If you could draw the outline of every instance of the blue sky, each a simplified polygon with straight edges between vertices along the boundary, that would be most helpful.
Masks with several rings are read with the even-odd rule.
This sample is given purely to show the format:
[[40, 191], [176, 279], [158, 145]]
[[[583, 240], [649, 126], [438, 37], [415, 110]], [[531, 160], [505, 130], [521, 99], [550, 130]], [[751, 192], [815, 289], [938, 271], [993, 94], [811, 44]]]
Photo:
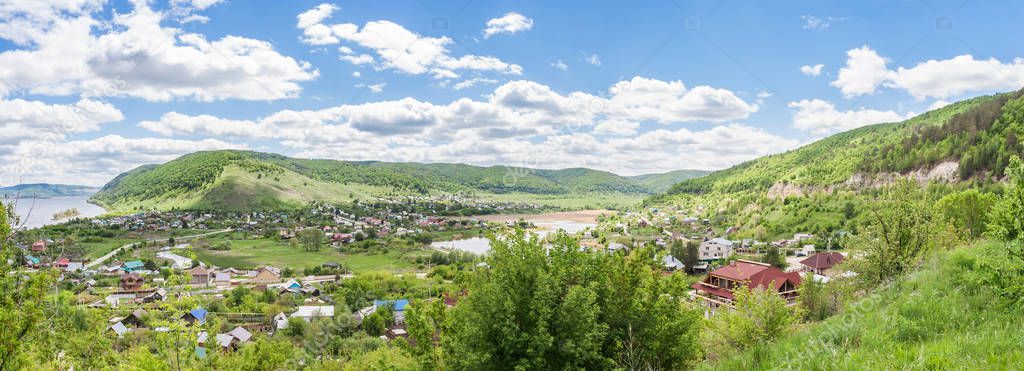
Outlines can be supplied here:
[[166, 161], [195, 150], [242, 148], [315, 158], [496, 164], [549, 168], [585, 166], [629, 175], [688, 168], [719, 169], [759, 156], [790, 149], [833, 133], [873, 123], [895, 121], [968, 97], [1018, 89], [1024, 84], [1024, 40], [1014, 35], [1024, 3], [974, 0], [780, 1], [717, 0], [628, 2], [458, 1], [264, 1], [174, 0], [170, 2], [73, 0], [51, 3], [0, 0], [0, 101], [2, 185], [39, 181], [98, 185], [137, 165]]

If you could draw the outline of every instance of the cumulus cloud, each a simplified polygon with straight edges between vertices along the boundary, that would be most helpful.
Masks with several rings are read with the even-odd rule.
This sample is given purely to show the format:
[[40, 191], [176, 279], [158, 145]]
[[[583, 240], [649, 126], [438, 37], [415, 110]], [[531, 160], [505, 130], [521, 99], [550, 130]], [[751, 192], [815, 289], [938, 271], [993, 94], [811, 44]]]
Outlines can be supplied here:
[[[412, 75], [428, 74], [438, 79], [456, 79], [461, 71], [486, 72], [511, 75], [522, 75], [522, 67], [516, 64], [507, 63], [495, 57], [474, 55], [452, 56], [448, 46], [455, 41], [447, 37], [432, 37], [419, 35], [394, 22], [382, 20], [368, 22], [361, 27], [352, 23], [327, 24], [323, 23], [338, 8], [329, 4], [322, 4], [297, 16], [297, 27], [303, 31], [302, 41], [309, 45], [321, 45], [338, 44], [344, 42], [352, 44], [343, 46], [341, 59], [354, 64], [369, 64], [378, 69], [393, 70]], [[374, 54], [360, 53], [352, 50], [351, 46], [357, 46]]]
[[787, 106], [796, 109], [793, 120], [793, 127], [797, 129], [820, 135], [848, 130], [872, 124], [903, 121], [912, 114], [902, 115], [893, 111], [883, 111], [861, 108], [856, 110], [840, 111], [831, 103], [820, 99], [806, 100], [791, 102]]
[[184, 140], [160, 138], [128, 138], [117, 135], [107, 135], [96, 139], [68, 141], [55, 146], [46, 142], [26, 141], [19, 143], [13, 151], [0, 155], [0, 169], [3, 175], [0, 183], [7, 185], [28, 182], [40, 182], [67, 183], [72, 178], [75, 184], [94, 185], [102, 185], [121, 172], [146, 164], [166, 162], [182, 155], [197, 151], [223, 149], [244, 149], [249, 147], [244, 145], [234, 144], [213, 139], [193, 140]]
[[820, 75], [824, 66], [823, 64], [817, 64], [812, 66], [810, 65], [805, 65], [800, 68], [801, 73], [806, 75], [815, 77]]
[[495, 35], [504, 34], [512, 34], [529, 30], [533, 27], [533, 20], [515, 12], [509, 12], [501, 17], [491, 19], [486, 22], [486, 27], [483, 33], [485, 39]]
[[88, 99], [82, 99], [73, 104], [48, 104], [43, 102], [20, 99], [0, 100], [0, 120], [3, 124], [4, 130], [0, 131], [0, 147], [13, 145], [23, 140], [34, 139], [52, 141], [58, 141], [74, 134], [99, 130], [101, 124], [116, 122], [124, 119], [122, 112], [109, 103]]
[[618, 82], [599, 95], [576, 91], [562, 94], [545, 85], [530, 81], [511, 81], [498, 86], [482, 100], [461, 98], [446, 104], [437, 104], [410, 98], [301, 111], [285, 110], [260, 119], [240, 120], [169, 113], [157, 120], [140, 122], [141, 127], [166, 136], [199, 136], [237, 137], [277, 141], [304, 157], [323, 157], [354, 160], [439, 161], [470, 163], [482, 165], [503, 164], [543, 167], [589, 166], [618, 171], [671, 170], [689, 161], [688, 166], [715, 168], [794, 146], [795, 142], [747, 126], [731, 124], [701, 131], [660, 129], [640, 134], [642, 121], [667, 125], [698, 121], [720, 123], [744, 118], [758, 109], [727, 90], [703, 86], [689, 88], [679, 81], [667, 81], [638, 77]]
[[971, 93], [1020, 89], [1024, 84], [1024, 59], [1017, 58], [1010, 62], [1003, 62], [994, 58], [980, 60], [971, 55], [962, 55], [943, 60], [934, 59], [919, 63], [911, 67], [898, 67], [894, 70], [887, 67], [888, 60], [867, 46], [847, 51], [848, 58], [846, 66], [840, 70], [838, 78], [830, 84], [841, 89], [845, 97], [853, 97], [876, 92], [881, 87], [903, 90], [920, 100], [928, 98], [945, 99]]
[[[145, 1], [134, 1], [131, 13], [115, 13], [109, 24], [93, 17], [104, 11], [99, 1], [77, 1], [48, 4], [16, 2], [0, 10], [0, 36], [19, 47], [0, 52], [0, 78], [5, 82], [0, 95], [6, 95], [17, 89], [45, 95], [124, 96], [156, 101], [186, 98], [208, 101], [228, 99], [267, 100], [293, 98], [302, 91], [299, 83], [317, 78], [318, 72], [308, 64], [278, 53], [269, 42], [230, 35], [212, 41], [204, 36], [161, 24], [172, 15], [151, 9]], [[212, 6], [217, 1], [190, 1], [190, 6], [196, 9]]]

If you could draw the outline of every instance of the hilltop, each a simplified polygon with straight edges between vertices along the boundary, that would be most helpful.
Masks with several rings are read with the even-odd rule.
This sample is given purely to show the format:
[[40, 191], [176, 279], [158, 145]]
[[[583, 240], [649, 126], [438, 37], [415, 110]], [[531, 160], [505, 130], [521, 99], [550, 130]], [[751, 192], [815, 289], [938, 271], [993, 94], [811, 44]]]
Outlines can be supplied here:
[[930, 111], [901, 122], [872, 125], [833, 135], [797, 149], [748, 161], [727, 169], [677, 183], [663, 194], [648, 198], [644, 204], [703, 210], [707, 217], [717, 217], [722, 224], [734, 226], [746, 237], [764, 237], [779, 236], [798, 230], [821, 233], [845, 229], [859, 211], [859, 206], [872, 190], [901, 178], [910, 178], [920, 183], [949, 188], [983, 187], [997, 184], [1011, 156], [1023, 152], [1017, 137], [1024, 134], [1024, 90], [1015, 92], [972, 98]]
[[31, 184], [22, 184], [6, 187], [0, 187], [0, 198], [40, 198], [63, 197], [77, 197], [90, 196], [99, 190], [99, 188], [79, 185], [51, 184], [45, 183], [35, 183]]
[[608, 172], [582, 168], [551, 170], [501, 166], [484, 167], [461, 164], [433, 163], [356, 162], [319, 159], [297, 159], [276, 154], [247, 151], [223, 150], [191, 153], [161, 165], [146, 165], [118, 175], [93, 196], [92, 201], [112, 211], [190, 209], [249, 210], [299, 207], [312, 201], [344, 202], [387, 195], [410, 195], [455, 194], [474, 196], [519, 196], [528, 201], [533, 195], [540, 199], [558, 199], [586, 197], [597, 199], [623, 196], [634, 201], [657, 192], [666, 179], [680, 180], [704, 174], [698, 170], [649, 175], [639, 178], [624, 177]]

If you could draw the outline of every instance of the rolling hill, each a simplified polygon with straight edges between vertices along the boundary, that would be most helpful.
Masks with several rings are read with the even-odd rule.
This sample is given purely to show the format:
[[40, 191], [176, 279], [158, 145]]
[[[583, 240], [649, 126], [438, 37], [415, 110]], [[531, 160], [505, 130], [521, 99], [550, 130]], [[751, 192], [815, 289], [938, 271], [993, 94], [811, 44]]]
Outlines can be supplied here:
[[312, 201], [344, 202], [383, 195], [404, 194], [417, 195], [437, 193], [479, 195], [483, 194], [502, 195], [514, 194], [541, 195], [552, 198], [610, 194], [635, 196], [637, 200], [660, 190], [655, 186], [668, 180], [702, 175], [699, 171], [674, 172], [662, 177], [657, 174], [640, 179], [619, 176], [608, 172], [581, 168], [549, 170], [501, 166], [484, 167], [461, 164], [434, 163], [355, 162], [317, 159], [301, 159], [260, 152], [224, 150], [192, 153], [163, 164], [142, 166], [117, 176], [93, 196], [92, 201], [112, 211], [183, 209], [249, 210], [299, 207]]
[[50, 184], [44, 183], [35, 183], [33, 184], [22, 184], [0, 188], [0, 198], [41, 198], [64, 197], [77, 197], [90, 196], [99, 190], [99, 188], [79, 185]]
[[834, 135], [793, 150], [748, 161], [727, 169], [677, 183], [662, 194], [648, 198], [644, 204], [680, 207], [684, 209], [703, 209], [706, 217], [718, 218], [719, 223], [737, 227], [743, 237], [778, 237], [797, 230], [822, 233], [848, 228], [862, 200], [869, 197], [869, 191], [900, 178], [911, 178], [923, 184], [932, 183], [948, 188], [981, 187], [997, 184], [1010, 157], [1023, 153], [1018, 138], [1024, 134], [1024, 90], [964, 100], [901, 122], [871, 125]]

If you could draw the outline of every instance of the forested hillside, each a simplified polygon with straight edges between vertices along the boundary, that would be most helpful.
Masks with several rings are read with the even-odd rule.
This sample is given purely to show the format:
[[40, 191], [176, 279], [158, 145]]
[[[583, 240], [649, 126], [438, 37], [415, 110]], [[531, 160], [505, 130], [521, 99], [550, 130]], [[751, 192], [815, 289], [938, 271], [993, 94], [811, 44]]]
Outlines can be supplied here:
[[35, 184], [22, 184], [6, 187], [0, 187], [0, 198], [41, 198], [56, 197], [89, 196], [96, 192], [99, 188], [85, 186], [75, 185], [37, 183]]
[[[93, 201], [111, 210], [167, 209], [172, 208], [225, 208], [230, 210], [261, 209], [298, 206], [315, 200], [328, 201], [347, 201], [355, 197], [394, 194], [426, 195], [431, 193], [488, 194], [520, 193], [541, 195], [624, 194], [640, 196], [655, 193], [655, 190], [636, 180], [607, 172], [580, 168], [557, 170], [532, 169], [500, 166], [482, 167], [460, 164], [436, 164], [340, 161], [316, 159], [297, 159], [275, 154], [246, 151], [210, 151], [189, 154], [164, 164], [143, 166], [120, 175], [107, 184], [93, 197]], [[702, 174], [698, 171], [672, 175], [678, 179]]]
[[704, 206], [708, 217], [716, 218], [722, 224], [737, 226], [751, 237], [780, 236], [795, 229], [816, 233], [828, 233], [851, 228], [863, 201], [871, 198], [873, 190], [902, 178], [911, 178], [922, 184], [931, 183], [935, 191], [943, 194], [969, 187], [996, 188], [1010, 157], [1022, 153], [1018, 138], [1024, 131], [1024, 90], [966, 100], [896, 123], [872, 125], [831, 136], [794, 150], [757, 159], [702, 177], [681, 181], [664, 194], [647, 199], [646, 204], [681, 206], [685, 208]]

